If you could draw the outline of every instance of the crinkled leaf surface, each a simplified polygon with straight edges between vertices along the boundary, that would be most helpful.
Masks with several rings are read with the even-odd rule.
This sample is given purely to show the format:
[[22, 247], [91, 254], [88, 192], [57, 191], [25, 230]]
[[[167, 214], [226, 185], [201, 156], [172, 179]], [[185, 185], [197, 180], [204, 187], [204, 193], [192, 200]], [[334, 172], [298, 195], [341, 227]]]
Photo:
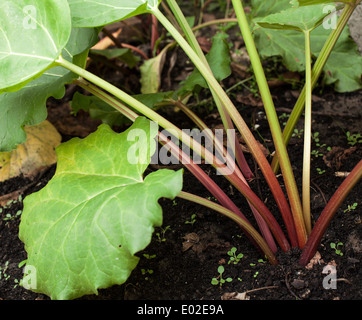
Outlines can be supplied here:
[[259, 25], [265, 28], [278, 29], [286, 30], [307, 31], [311, 31], [322, 23], [324, 18], [330, 13], [328, 12], [323, 12], [324, 5], [314, 5], [312, 6], [301, 7], [295, 8], [290, 8], [274, 14], [271, 14], [263, 18], [253, 20], [259, 24]]
[[[47, 116], [46, 105], [47, 99], [51, 96], [58, 99], [62, 98], [65, 93], [65, 84], [69, 83], [78, 77], [78, 76], [67, 70], [61, 67], [56, 67], [45, 71], [41, 77], [34, 80], [29, 83], [17, 92], [7, 92], [0, 95], [0, 151], [10, 151], [26, 140], [26, 134], [23, 129], [23, 125], [35, 125], [45, 120]], [[87, 56], [82, 53], [94, 44], [97, 40], [98, 31], [93, 28], [73, 28], [70, 39], [62, 52], [62, 56], [66, 59], [78, 65], [83, 66]]]
[[28, 254], [27, 265], [35, 267], [38, 287], [34, 291], [47, 294], [53, 299], [72, 299], [87, 294], [97, 293], [97, 289], [125, 282], [139, 260], [134, 254], [146, 247], [150, 242], [154, 227], [162, 225], [162, 210], [158, 202], [159, 197], [174, 198], [182, 189], [182, 171], [159, 170], [150, 174], [143, 178], [143, 174], [150, 161], [150, 156], [155, 150], [155, 137], [158, 129], [156, 125], [150, 126], [150, 121], [140, 116], [130, 129], [120, 134], [115, 133], [107, 125], [102, 124], [95, 133], [82, 140], [77, 138], [63, 144], [57, 149], [58, 165], [55, 175], [44, 189], [27, 197], [24, 202], [24, 209], [21, 220], [19, 237], [25, 244], [25, 248]]
[[[324, 67], [324, 80], [326, 84], [333, 85], [337, 92], [351, 92], [362, 88], [362, 84], [361, 80], [362, 74], [362, 56], [360, 53], [356, 44], [350, 36], [349, 27], [346, 26], [342, 33]], [[312, 44], [312, 52], [316, 57], [321, 50], [326, 38], [325, 33], [325, 29], [321, 26], [320, 26], [312, 32], [311, 35], [315, 40]]]
[[57, 159], [55, 149], [61, 142], [62, 137], [51, 123], [46, 120], [38, 125], [34, 126], [26, 126], [25, 130], [27, 134], [27, 139], [25, 143], [18, 146], [17, 149], [7, 152], [0, 153], [0, 182], [22, 175], [26, 177], [34, 177], [42, 170], [47, 167], [56, 163]]
[[340, 2], [346, 3], [351, 2], [353, 3], [353, 0], [341, 0], [337, 1], [333, 0], [298, 0], [299, 4], [302, 6], [311, 5], [320, 4], [324, 3], [323, 4], [331, 3]]
[[15, 91], [21, 88], [28, 82], [37, 77], [49, 67], [58, 57], [67, 43], [71, 33], [71, 20], [69, 7], [66, 0], [45, 0], [41, 1], [33, 0], [18, 0], [14, 1], [1, 1], [0, 7], [0, 91]]
[[[348, 27], [346, 27], [342, 33], [324, 68], [324, 81], [329, 84], [333, 83], [336, 91], [341, 92], [350, 92], [362, 88], [361, 78], [362, 68], [362, 57], [359, 53], [356, 45], [350, 36]], [[254, 36], [256, 45], [260, 54], [264, 58], [274, 56], [281, 56], [285, 64], [289, 70], [301, 72], [305, 71], [304, 54], [304, 49], [305, 43], [303, 34], [294, 30], [277, 30], [258, 27], [254, 29]], [[253, 24], [255, 17], [259, 19], [267, 16], [287, 9], [291, 7], [289, 0], [268, 1], [258, 0], [252, 0], [252, 10], [251, 14]], [[325, 28], [321, 25], [314, 30], [311, 35], [312, 54], [317, 57], [329, 35], [331, 30]]]
[[145, 13], [157, 7], [160, 1], [158, 0], [96, 0], [98, 1], [90, 0], [68, 0], [71, 9], [72, 21], [74, 27], [87, 27], [102, 26], [137, 15]]

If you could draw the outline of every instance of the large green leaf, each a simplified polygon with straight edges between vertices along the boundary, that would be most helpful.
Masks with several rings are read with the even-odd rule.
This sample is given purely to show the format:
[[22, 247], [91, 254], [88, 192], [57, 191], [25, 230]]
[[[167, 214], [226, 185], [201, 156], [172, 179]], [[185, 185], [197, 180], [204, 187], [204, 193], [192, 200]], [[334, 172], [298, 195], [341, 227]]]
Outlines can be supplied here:
[[68, 4], [66, 0], [45, 0], [41, 1], [33, 0], [17, 0], [15, 1], [1, 1], [0, 7], [0, 91], [15, 91], [23, 87], [26, 83], [39, 76], [57, 59], [67, 43], [71, 33], [71, 18]]
[[153, 8], [157, 7], [160, 1], [158, 0], [96, 0], [98, 1], [90, 0], [68, 0], [71, 10], [73, 26], [78, 27], [87, 27], [102, 26], [137, 15], [148, 12]]
[[[46, 103], [47, 99], [51, 96], [58, 99], [62, 98], [65, 93], [65, 84], [69, 83], [78, 77], [78, 76], [63, 68], [59, 67], [55, 67], [44, 72], [42, 76], [34, 80], [18, 91], [4, 93], [0, 95], [0, 152], [6, 151], [10, 151], [26, 140], [26, 135], [23, 129], [23, 125], [33, 125], [38, 124], [47, 118]], [[68, 43], [62, 52], [64, 58], [78, 65], [83, 66], [87, 56], [85, 51], [97, 41], [98, 30], [91, 28], [73, 28], [70, 39]]]
[[[215, 77], [218, 81], [221, 81], [228, 77], [231, 73], [231, 69], [230, 65], [231, 63], [230, 52], [228, 44], [226, 40], [227, 35], [223, 33], [218, 33], [213, 37], [212, 46], [209, 53], [205, 56], [213, 73]], [[184, 82], [181, 89], [179, 90], [179, 94], [186, 92], [193, 91], [196, 86], [207, 88], [208, 86], [206, 81], [201, 74], [196, 68]]]
[[[348, 27], [346, 27], [342, 33], [324, 68], [324, 81], [329, 84], [333, 83], [336, 91], [341, 92], [350, 92], [362, 88], [361, 78], [362, 70], [362, 58], [355, 43], [350, 36]], [[304, 49], [305, 43], [303, 34], [294, 30], [286, 30], [282, 31], [257, 27], [254, 30], [254, 36], [256, 45], [260, 54], [264, 58], [274, 56], [281, 56], [287, 68], [293, 71], [304, 72], [305, 68], [304, 58]], [[273, 0], [269, 1], [257, 0], [252, 0], [252, 10], [251, 15], [253, 24], [255, 24], [254, 18], [259, 19], [292, 7], [288, 0]], [[322, 24], [311, 33], [312, 54], [316, 57], [319, 53], [332, 30], [323, 28]]]
[[[362, 57], [358, 50], [356, 44], [350, 36], [349, 28], [347, 25], [342, 33], [324, 67], [324, 80], [326, 84], [334, 85], [335, 90], [338, 92], [351, 92], [362, 88], [361, 75], [362, 77]], [[312, 32], [312, 36], [315, 40], [312, 44], [312, 51], [316, 57], [321, 50], [325, 40], [325, 29], [321, 26]]]
[[155, 151], [156, 143], [154, 139], [159, 127], [142, 117], [138, 117], [130, 129], [120, 134], [114, 132], [104, 123], [93, 133], [83, 140], [75, 138], [57, 148], [58, 164], [55, 175], [45, 188], [25, 199], [19, 234], [28, 254], [27, 265], [36, 271], [36, 287], [31, 290], [47, 294], [53, 299], [73, 299], [83, 295], [97, 293], [97, 289], [124, 283], [139, 260], [134, 254], [143, 249], [150, 243], [155, 226], [162, 226], [162, 210], [157, 200], [162, 197], [173, 198], [182, 190], [182, 171], [160, 170], [152, 173], [143, 178], [143, 174], [149, 163], [151, 154]]
[[294, 8], [290, 8], [274, 14], [271, 14], [263, 18], [255, 19], [253, 20], [261, 26], [265, 28], [288, 30], [305, 31], [310, 31], [314, 29], [322, 23], [324, 18], [330, 13], [328, 12], [324, 12], [324, 5], [315, 5], [311, 6], [302, 7]]

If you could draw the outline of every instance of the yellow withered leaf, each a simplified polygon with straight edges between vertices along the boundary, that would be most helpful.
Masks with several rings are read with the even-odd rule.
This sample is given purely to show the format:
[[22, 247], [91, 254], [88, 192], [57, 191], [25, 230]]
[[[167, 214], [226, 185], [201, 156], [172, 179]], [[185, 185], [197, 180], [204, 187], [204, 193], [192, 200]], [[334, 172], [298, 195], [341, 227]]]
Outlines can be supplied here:
[[4, 152], [0, 153], [0, 183], [11, 178], [19, 176], [30, 177], [34, 176], [43, 169], [57, 162], [55, 149], [61, 142], [61, 136], [53, 125], [49, 121], [45, 121], [35, 126], [25, 126], [24, 129], [27, 134], [27, 139], [25, 143], [18, 145], [16, 149], [9, 152]]

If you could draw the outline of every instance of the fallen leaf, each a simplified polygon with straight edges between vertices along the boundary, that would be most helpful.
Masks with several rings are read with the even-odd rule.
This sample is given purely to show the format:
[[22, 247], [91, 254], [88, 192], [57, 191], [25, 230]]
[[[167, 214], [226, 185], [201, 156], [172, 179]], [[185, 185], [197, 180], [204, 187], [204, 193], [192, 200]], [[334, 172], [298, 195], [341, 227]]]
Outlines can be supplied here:
[[141, 83], [141, 94], [157, 93], [161, 85], [161, 77], [166, 57], [166, 54], [170, 46], [166, 46], [161, 52], [160, 54], [153, 58], [148, 60], [144, 61], [143, 65], [140, 67], [141, 75], [140, 83]]
[[208, 38], [202, 37], [198, 37], [197, 40], [202, 50], [207, 53], [211, 50], [212, 44], [212, 43]]
[[27, 134], [27, 139], [24, 144], [18, 145], [17, 149], [7, 152], [0, 153], [0, 183], [16, 176], [32, 177], [35, 176], [44, 169], [56, 163], [57, 159], [55, 149], [61, 142], [61, 136], [51, 123], [47, 121], [45, 121], [35, 126], [25, 126], [24, 129]]
[[247, 95], [246, 96], [241, 94], [237, 94], [236, 98], [237, 102], [239, 102], [246, 105], [250, 105], [256, 107], [262, 107], [263, 105], [263, 100], [262, 102], [261, 98], [255, 98], [254, 94], [252, 93], [251, 93]]
[[240, 293], [238, 292], [234, 292], [230, 293], [225, 293], [221, 296], [221, 300], [250, 300], [250, 297], [246, 296], [247, 292]]
[[357, 147], [353, 147], [346, 149], [345, 149], [341, 147], [332, 147], [330, 151], [322, 157], [326, 165], [330, 168], [334, 168], [338, 170], [342, 167], [343, 161], [347, 159], [350, 155], [356, 151]]
[[305, 268], [309, 270], [313, 269], [313, 266], [316, 264], [320, 264], [325, 262], [321, 259], [321, 256], [319, 252], [317, 251], [313, 258], [310, 261], [305, 267]]
[[183, 248], [182, 251], [184, 252], [191, 248], [195, 251], [199, 251], [200, 248], [198, 248], [200, 245], [200, 237], [195, 233], [190, 233], [183, 237], [186, 241], [185, 240], [182, 244]]

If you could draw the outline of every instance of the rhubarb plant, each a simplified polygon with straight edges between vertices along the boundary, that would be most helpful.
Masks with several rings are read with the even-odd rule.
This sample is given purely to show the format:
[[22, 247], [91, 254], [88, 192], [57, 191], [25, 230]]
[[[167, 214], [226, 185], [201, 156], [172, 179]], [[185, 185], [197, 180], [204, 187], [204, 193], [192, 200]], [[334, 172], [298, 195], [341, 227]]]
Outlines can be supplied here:
[[[19, 233], [28, 255], [26, 265], [33, 267], [36, 272], [37, 281], [32, 290], [44, 293], [55, 299], [73, 299], [112, 285], [124, 283], [138, 262], [137, 252], [143, 250], [150, 242], [154, 228], [162, 225], [162, 210], [157, 201], [162, 197], [173, 199], [179, 197], [207, 207], [228, 217], [237, 223], [273, 265], [278, 263], [275, 254], [279, 246], [284, 252], [295, 246], [303, 250], [300, 263], [305, 265], [314, 254], [330, 221], [346, 197], [362, 176], [362, 160], [358, 163], [333, 196], [315, 224], [311, 225], [308, 208], [310, 204], [307, 196], [301, 201], [286, 146], [289, 136], [282, 133], [274, 105], [246, 14], [240, 0], [232, 0], [233, 5], [264, 105], [276, 151], [275, 160], [270, 164], [250, 129], [220, 84], [220, 80], [227, 75], [227, 67], [220, 78], [209, 56], [205, 57], [176, 0], [168, 0], [169, 12], [177, 26], [173, 25], [159, 8], [159, 0], [108, 1], [74, 0], [17, 0], [0, 4], [0, 94], [0, 107], [2, 111], [0, 133], [1, 150], [9, 151], [26, 138], [21, 126], [37, 124], [46, 118], [45, 102], [50, 96], [62, 98], [65, 84], [73, 83], [93, 94], [97, 100], [113, 108], [134, 124], [124, 132], [116, 133], [105, 123], [85, 139], [72, 139], [57, 148], [58, 163], [56, 173], [46, 187], [25, 198]], [[140, 14], [152, 14], [164, 27], [190, 59], [197, 69], [189, 81], [209, 88], [227, 132], [228, 148], [206, 125], [179, 94], [161, 94], [147, 103], [140, 97], [132, 96], [87, 70], [85, 61], [101, 27]], [[306, 87], [285, 129], [292, 132], [305, 104], [309, 120], [311, 113], [311, 91], [350, 15], [359, 1], [345, 3], [344, 12], [320, 53], [312, 72], [309, 34], [329, 14], [323, 12], [321, 4], [329, 1], [316, 0], [311, 7], [291, 8], [289, 12], [257, 20], [260, 26], [301, 31], [305, 36]], [[182, 170], [176, 172], [164, 169], [145, 175], [146, 170], [157, 149], [157, 142], [183, 164], [208, 190], [219, 203], [182, 191]], [[269, 209], [247, 184], [252, 175], [239, 143], [235, 143], [236, 129], [242, 135], [251, 153], [268, 183], [284, 222], [287, 235]], [[152, 108], [156, 100], [164, 104], [176, 106], [195, 122], [215, 148], [215, 154], [188, 133], [183, 131]], [[257, 224], [256, 228], [228, 196], [197, 164], [197, 155], [228, 180], [246, 198]], [[287, 195], [283, 191], [274, 172], [280, 165]], [[310, 156], [305, 159], [304, 170], [307, 176], [303, 186], [307, 191]], [[308, 122], [305, 130], [306, 156], [311, 134]], [[193, 158], [180, 147], [181, 143], [195, 152]], [[74, 106], [85, 100], [79, 97], [72, 102]], [[311, 5], [308, 1], [299, 0], [300, 5]], [[104, 122], [112, 123], [117, 119], [113, 117]], [[291, 13], [296, 19], [285, 19]], [[222, 43], [222, 38], [216, 38], [215, 43]], [[92, 103], [96, 100], [88, 100], [88, 108]], [[109, 114], [109, 110], [103, 106], [102, 110]]]

